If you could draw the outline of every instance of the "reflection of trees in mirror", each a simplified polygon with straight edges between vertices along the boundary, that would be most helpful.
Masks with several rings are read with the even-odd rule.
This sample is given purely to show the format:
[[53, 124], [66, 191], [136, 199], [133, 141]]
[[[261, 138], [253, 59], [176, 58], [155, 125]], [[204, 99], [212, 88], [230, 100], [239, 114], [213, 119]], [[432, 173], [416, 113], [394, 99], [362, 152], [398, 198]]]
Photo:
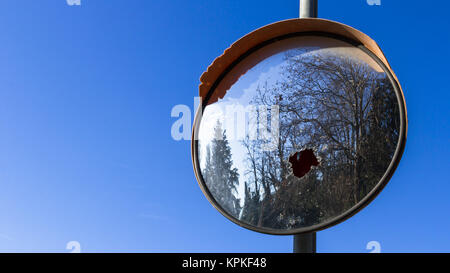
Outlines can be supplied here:
[[207, 187], [219, 204], [229, 213], [233, 215], [238, 215], [241, 210], [239, 199], [236, 196], [237, 192], [236, 187], [239, 182], [239, 177], [238, 170], [233, 167], [231, 156], [231, 150], [229, 146], [225, 131], [222, 128], [222, 124], [218, 121], [214, 129], [214, 137], [210, 145], [206, 146], [206, 165], [203, 173]]
[[[340, 55], [328, 53], [319, 54], [300, 54], [296, 49], [285, 53], [285, 60], [279, 80], [274, 84], [264, 84], [259, 86], [252, 102], [259, 105], [279, 105], [280, 117], [280, 132], [277, 150], [269, 151], [261, 150], [261, 141], [247, 139], [241, 142], [246, 152], [245, 193], [238, 195], [235, 188], [238, 184], [238, 169], [232, 168], [231, 153], [225, 134], [221, 129], [220, 124], [216, 125], [216, 134], [223, 134], [223, 140], [213, 140], [211, 146], [207, 150], [206, 166], [202, 173], [209, 190], [220, 205], [233, 216], [253, 226], [276, 229], [291, 229], [309, 226], [321, 223], [341, 214], [355, 205], [371, 191], [386, 172], [395, 151], [399, 137], [400, 117], [396, 95], [391, 83], [384, 72], [379, 72], [364, 62]], [[311, 169], [307, 174], [300, 178], [293, 175], [288, 161], [290, 154], [312, 147], [320, 160], [320, 165]], [[242, 209], [236, 196], [242, 196], [244, 200]]]

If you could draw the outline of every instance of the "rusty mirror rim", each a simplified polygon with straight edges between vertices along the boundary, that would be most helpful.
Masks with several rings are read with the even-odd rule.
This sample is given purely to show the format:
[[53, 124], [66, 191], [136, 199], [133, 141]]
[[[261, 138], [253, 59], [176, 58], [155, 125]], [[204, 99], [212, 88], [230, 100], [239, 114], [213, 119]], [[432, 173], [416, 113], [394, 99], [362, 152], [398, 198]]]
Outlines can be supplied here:
[[[223, 215], [231, 221], [240, 226], [250, 230], [262, 233], [276, 235], [291, 235], [312, 232], [322, 230], [340, 223], [348, 219], [366, 207], [385, 187], [394, 173], [401, 159], [406, 144], [407, 128], [407, 118], [406, 105], [401, 87], [396, 77], [378, 45], [366, 35], [348, 26], [328, 20], [307, 18], [309, 19], [293, 19], [279, 22], [265, 26], [241, 38], [225, 51], [223, 55], [217, 58], [202, 76], [199, 92], [203, 102], [197, 111], [194, 121], [191, 145], [192, 158], [195, 175], [201, 190], [211, 204]], [[399, 138], [395, 152], [389, 165], [383, 176], [374, 188], [359, 202], [341, 214], [319, 224], [301, 228], [282, 230], [253, 226], [237, 219], [224, 210], [215, 200], [206, 185], [201, 173], [198, 155], [198, 131], [201, 120], [201, 113], [208, 104], [214, 102], [209, 102], [216, 88], [224, 77], [238, 64], [255, 51], [274, 42], [300, 36], [318, 36], [332, 38], [346, 42], [360, 49], [370, 56], [384, 71], [391, 82], [397, 98], [400, 115], [400, 125]], [[214, 101], [224, 96], [226, 92], [221, 96], [213, 98]]]

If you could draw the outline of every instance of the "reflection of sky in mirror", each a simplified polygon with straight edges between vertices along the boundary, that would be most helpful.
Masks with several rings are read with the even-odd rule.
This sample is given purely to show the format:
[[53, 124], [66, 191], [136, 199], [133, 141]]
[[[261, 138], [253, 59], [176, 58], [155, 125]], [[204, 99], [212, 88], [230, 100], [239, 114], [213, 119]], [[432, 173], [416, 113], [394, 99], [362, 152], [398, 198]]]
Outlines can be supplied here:
[[[229, 89], [224, 97], [212, 105], [208, 105], [205, 109], [199, 130], [200, 154], [200, 166], [204, 169], [205, 163], [206, 146], [210, 143], [213, 138], [214, 128], [218, 119], [225, 125], [223, 114], [227, 106], [239, 105], [248, 106], [256, 93], [258, 86], [265, 83], [272, 84], [278, 80], [281, 68], [285, 62], [284, 57], [285, 53], [283, 52], [272, 56], [264, 60], [241, 76], [237, 82]], [[229, 139], [229, 144], [231, 148], [234, 167], [238, 168], [239, 176], [238, 196], [241, 200], [241, 205], [243, 205], [244, 199], [245, 173], [245, 162], [246, 156], [245, 149], [242, 145], [240, 139]], [[219, 107], [223, 112], [218, 111]]]

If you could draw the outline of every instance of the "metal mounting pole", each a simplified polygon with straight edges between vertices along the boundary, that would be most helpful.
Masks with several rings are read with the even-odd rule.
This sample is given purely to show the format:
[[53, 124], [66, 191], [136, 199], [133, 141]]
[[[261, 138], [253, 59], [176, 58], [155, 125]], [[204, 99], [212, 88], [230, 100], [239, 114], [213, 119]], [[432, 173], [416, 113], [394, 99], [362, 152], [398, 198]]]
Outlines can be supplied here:
[[[316, 235], [315, 231], [310, 233], [294, 235], [293, 242], [293, 253], [316, 253]], [[299, 18], [318, 18], [318, 0], [300, 0], [300, 11]]]
[[296, 253], [316, 253], [316, 234], [317, 233], [314, 232], [310, 233], [294, 235], [293, 248], [293, 252]]
[[318, 14], [318, 0], [300, 0], [300, 12], [299, 17], [302, 18], [317, 18]]

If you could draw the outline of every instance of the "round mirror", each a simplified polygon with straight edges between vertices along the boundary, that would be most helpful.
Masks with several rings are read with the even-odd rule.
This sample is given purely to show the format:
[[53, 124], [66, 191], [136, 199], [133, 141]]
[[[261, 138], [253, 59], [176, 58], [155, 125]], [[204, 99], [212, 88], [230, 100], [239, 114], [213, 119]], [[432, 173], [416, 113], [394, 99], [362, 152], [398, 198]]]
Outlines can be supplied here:
[[405, 113], [402, 95], [398, 85], [384, 64], [366, 48], [343, 38], [326, 35], [298, 34], [268, 42], [246, 53], [237, 62], [224, 72], [223, 76], [204, 98], [202, 112], [198, 113], [194, 130], [196, 138], [193, 152], [195, 169], [203, 191], [216, 208], [235, 223], [256, 231], [273, 234], [292, 234], [319, 230], [337, 223], [351, 216], [373, 199], [389, 180], [400, 158], [404, 143]]

